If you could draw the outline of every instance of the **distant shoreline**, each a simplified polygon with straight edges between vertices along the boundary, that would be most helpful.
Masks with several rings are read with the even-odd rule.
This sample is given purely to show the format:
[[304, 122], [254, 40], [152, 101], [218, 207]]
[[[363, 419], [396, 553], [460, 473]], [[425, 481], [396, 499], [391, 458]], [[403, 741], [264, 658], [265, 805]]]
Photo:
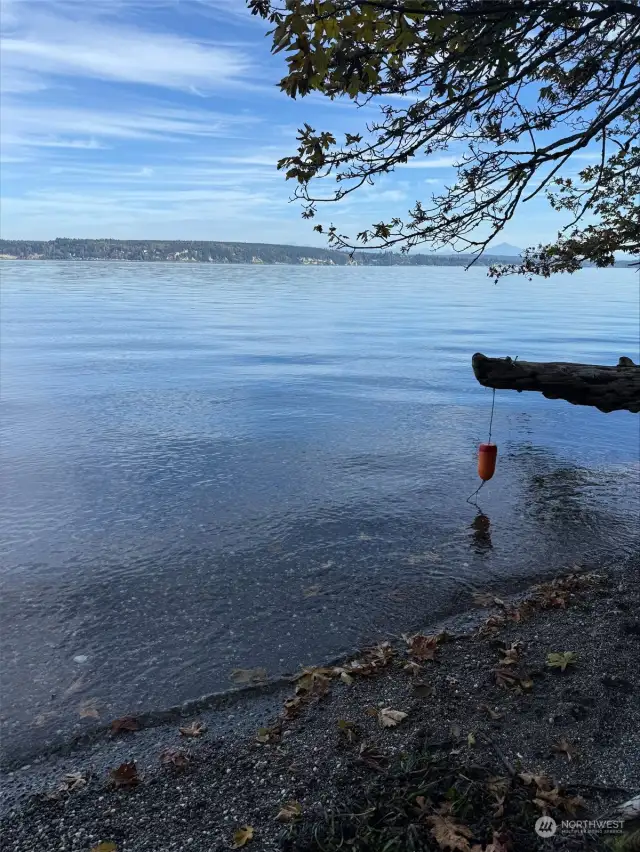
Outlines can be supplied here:
[[[357, 251], [353, 253], [327, 248], [260, 243], [239, 242], [167, 240], [135, 240], [58, 238], [50, 241], [32, 240], [0, 240], [0, 260], [28, 261], [113, 262], [156, 263], [160, 262], [173, 263], [321, 266], [384, 266], [413, 267], [418, 266], [467, 267], [472, 263], [484, 267], [500, 264], [519, 264], [521, 254], [486, 254], [476, 259], [470, 254], [405, 254], [388, 251]], [[616, 261], [615, 266], [624, 268], [631, 265], [632, 259]]]

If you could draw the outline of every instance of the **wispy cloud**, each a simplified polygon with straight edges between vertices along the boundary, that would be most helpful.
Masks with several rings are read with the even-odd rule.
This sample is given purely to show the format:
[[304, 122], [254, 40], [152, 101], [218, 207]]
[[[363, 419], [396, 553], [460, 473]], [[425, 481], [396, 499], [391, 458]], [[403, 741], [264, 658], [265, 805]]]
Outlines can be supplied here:
[[203, 44], [170, 34], [144, 32], [131, 27], [88, 24], [51, 16], [38, 17], [35, 26], [29, 26], [24, 33], [2, 38], [3, 72], [11, 80], [13, 75], [30, 75], [32, 80], [37, 76], [76, 76], [181, 89], [197, 88], [211, 90], [236, 82], [250, 71], [250, 59], [237, 50], [212, 44]]

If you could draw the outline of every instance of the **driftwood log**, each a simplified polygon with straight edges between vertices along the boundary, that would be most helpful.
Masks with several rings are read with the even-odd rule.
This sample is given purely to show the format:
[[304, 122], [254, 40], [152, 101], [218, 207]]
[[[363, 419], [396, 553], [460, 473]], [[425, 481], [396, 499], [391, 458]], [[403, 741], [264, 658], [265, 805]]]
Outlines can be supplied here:
[[640, 412], [640, 367], [628, 358], [621, 358], [617, 366], [604, 366], [572, 363], [550, 362], [531, 362], [501, 358], [490, 358], [477, 352], [472, 359], [474, 373], [479, 383], [489, 388], [539, 392], [549, 399], [563, 399], [573, 404], [593, 406], [605, 413], [620, 410], [625, 410], [636, 413]]

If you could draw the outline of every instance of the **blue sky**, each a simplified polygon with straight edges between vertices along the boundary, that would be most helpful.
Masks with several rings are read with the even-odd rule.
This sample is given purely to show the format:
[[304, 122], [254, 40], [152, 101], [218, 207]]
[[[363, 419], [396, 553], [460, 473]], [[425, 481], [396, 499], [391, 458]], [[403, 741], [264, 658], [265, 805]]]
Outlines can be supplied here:
[[[286, 68], [281, 55], [271, 57], [265, 22], [250, 15], [242, 0], [2, 0], [2, 237], [48, 239], [58, 236], [238, 240], [324, 245], [324, 241], [300, 215], [300, 206], [288, 202], [293, 188], [275, 168], [276, 160], [295, 151], [296, 128], [306, 121], [319, 129], [356, 132], [377, 110], [373, 106], [358, 111], [350, 101], [331, 102], [316, 95], [292, 102], [275, 86]], [[455, 154], [416, 160], [332, 209], [331, 218], [343, 233], [354, 233], [376, 220], [404, 214], [417, 198], [425, 199], [452, 179]], [[496, 240], [524, 246], [555, 236], [560, 220], [542, 199], [531, 204]]]

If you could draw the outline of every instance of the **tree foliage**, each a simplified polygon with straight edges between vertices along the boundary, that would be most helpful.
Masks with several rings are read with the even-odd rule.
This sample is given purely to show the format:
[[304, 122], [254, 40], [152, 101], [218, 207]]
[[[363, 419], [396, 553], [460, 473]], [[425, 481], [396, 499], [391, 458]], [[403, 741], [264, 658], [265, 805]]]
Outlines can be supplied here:
[[566, 212], [566, 224], [554, 244], [527, 250], [519, 272], [574, 271], [586, 260], [602, 267], [614, 263], [614, 252], [640, 253], [640, 6], [638, 0], [592, 0], [588, 2], [553, 0], [289, 0], [247, 0], [252, 12], [270, 20], [274, 52], [285, 52], [288, 72], [279, 85], [292, 99], [316, 91], [333, 99], [344, 95], [359, 104], [380, 105], [380, 117], [339, 141], [330, 133], [305, 125], [298, 133], [298, 151], [277, 164], [297, 185], [294, 195], [303, 202], [303, 217], [314, 218], [321, 203], [338, 201], [412, 159], [447, 151], [456, 155], [457, 179], [439, 195], [417, 201], [405, 216], [375, 223], [353, 237], [318, 223], [314, 229], [328, 235], [329, 244], [345, 248], [399, 246], [405, 251], [421, 243], [481, 254], [523, 203], [545, 193], [554, 209]]

